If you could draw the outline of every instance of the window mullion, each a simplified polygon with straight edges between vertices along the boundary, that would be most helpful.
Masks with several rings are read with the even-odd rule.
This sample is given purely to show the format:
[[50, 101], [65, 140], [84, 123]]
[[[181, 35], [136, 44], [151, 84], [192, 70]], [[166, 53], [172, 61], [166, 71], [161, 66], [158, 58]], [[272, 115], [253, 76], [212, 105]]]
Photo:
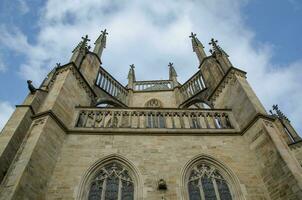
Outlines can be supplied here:
[[107, 181], [107, 177], [106, 179], [104, 179], [103, 184], [102, 188], [103, 187], [101, 196], [101, 200], [105, 200], [105, 196]]
[[214, 179], [213, 177], [212, 180], [215, 192], [216, 196], [216, 198], [217, 200], [221, 200], [220, 197], [217, 184], [216, 181], [215, 177]]
[[121, 200], [122, 196], [122, 182], [120, 176], [119, 178], [119, 183], [118, 188], [119, 186], [118, 193], [118, 200]]
[[201, 200], [207, 200], [205, 198], [205, 194], [204, 193], [202, 184], [201, 179], [201, 177], [198, 182], [200, 192], [201, 198]]

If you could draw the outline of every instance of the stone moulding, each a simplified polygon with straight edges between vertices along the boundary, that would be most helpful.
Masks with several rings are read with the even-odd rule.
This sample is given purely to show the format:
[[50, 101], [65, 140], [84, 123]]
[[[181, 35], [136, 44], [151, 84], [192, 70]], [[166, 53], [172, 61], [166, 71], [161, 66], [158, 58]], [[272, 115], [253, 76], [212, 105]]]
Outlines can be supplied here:
[[74, 194], [76, 194], [76, 200], [80, 200], [87, 199], [88, 194], [91, 180], [93, 179], [102, 167], [108, 163], [113, 161], [121, 163], [123, 165], [128, 168], [129, 172], [132, 176], [134, 183], [134, 199], [137, 200], [141, 200], [143, 197], [143, 188], [142, 179], [141, 181], [142, 176], [137, 167], [128, 159], [122, 155], [118, 154], [111, 154], [106, 156], [105, 156], [93, 163], [84, 173], [79, 184], [75, 189]]
[[51, 88], [55, 81], [58, 75], [59, 74], [69, 70], [71, 70], [77, 81], [80, 87], [82, 87], [92, 100], [95, 101], [96, 96], [97, 96], [86, 80], [83, 76], [79, 71], [76, 66], [73, 62], [69, 63], [68, 63], [56, 69], [56, 71], [50, 82], [48, 86], [48, 90]]
[[242, 191], [243, 189], [238, 178], [234, 172], [228, 167], [223, 163], [217, 159], [216, 159], [212, 156], [205, 154], [201, 154], [192, 158], [185, 164], [180, 173], [180, 178], [179, 183], [181, 190], [181, 195], [183, 200], [189, 200], [189, 197], [187, 189], [187, 182], [186, 182], [188, 174], [193, 167], [197, 164], [202, 163], [204, 163], [212, 165], [217, 169], [218, 169], [221, 174], [226, 180], [229, 183], [231, 192], [233, 199], [238, 200], [246, 200], [246, 198]]
[[289, 147], [292, 149], [301, 148], [302, 146], [302, 140], [289, 144]]
[[209, 94], [208, 100], [214, 102], [223, 90], [229, 83], [231, 84], [235, 82], [236, 80], [236, 76], [237, 76], [241, 77], [246, 78], [246, 72], [243, 71], [233, 67], [231, 68], [230, 68], [220, 82], [216, 87], [214, 90], [210, 96]]
[[33, 120], [35, 120], [46, 117], [46, 116], [50, 116], [65, 132], [68, 132], [68, 128], [67, 127], [59, 118], [55, 113], [50, 110], [48, 111], [42, 112], [37, 114], [33, 116], [32, 117]]

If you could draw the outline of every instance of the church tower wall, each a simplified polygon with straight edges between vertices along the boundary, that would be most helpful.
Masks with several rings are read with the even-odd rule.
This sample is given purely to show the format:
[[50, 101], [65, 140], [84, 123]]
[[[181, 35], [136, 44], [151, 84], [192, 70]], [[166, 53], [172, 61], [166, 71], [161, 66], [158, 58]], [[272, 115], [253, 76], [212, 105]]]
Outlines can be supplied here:
[[[246, 79], [246, 73], [233, 67], [228, 59], [228, 55], [212, 40], [213, 49], [212, 56], [207, 57], [199, 40], [191, 33], [193, 49], [197, 54], [200, 62], [199, 71], [183, 84], [178, 83], [177, 76], [173, 63], [169, 63], [169, 80], [136, 81], [133, 64], [130, 69], [128, 86], [123, 86], [101, 66], [100, 57], [106, 44], [106, 29], [97, 40], [94, 53], [89, 52], [87, 35], [74, 50], [70, 63], [57, 67], [52, 71], [39, 89], [31, 88], [31, 92], [22, 105], [19, 105], [0, 135], [0, 167], [1, 173], [0, 200], [31, 199], [88, 199], [88, 196], [105, 195], [106, 185], [110, 175], [122, 181], [111, 185], [116, 190], [114, 194], [120, 197], [125, 190], [135, 200], [175, 199], [189, 200], [190, 184], [199, 189], [196, 194], [203, 200], [206, 191], [219, 198], [225, 195], [232, 199], [241, 200], [265, 199], [269, 200], [302, 199], [302, 169], [300, 165], [301, 140], [297, 134], [292, 138], [287, 137], [293, 129], [284, 129], [282, 122], [291, 128], [289, 120], [273, 115], [268, 115]], [[207, 181], [211, 191], [201, 185]], [[95, 177], [101, 173], [107, 173], [108, 177], [104, 176]], [[129, 178], [120, 177], [118, 170]], [[197, 175], [199, 185], [193, 185]], [[113, 175], [106, 172], [105, 168], [112, 170]], [[104, 158], [107, 163], [98, 163]], [[104, 187], [95, 187], [101, 182]], [[128, 186], [121, 186], [126, 181]]]

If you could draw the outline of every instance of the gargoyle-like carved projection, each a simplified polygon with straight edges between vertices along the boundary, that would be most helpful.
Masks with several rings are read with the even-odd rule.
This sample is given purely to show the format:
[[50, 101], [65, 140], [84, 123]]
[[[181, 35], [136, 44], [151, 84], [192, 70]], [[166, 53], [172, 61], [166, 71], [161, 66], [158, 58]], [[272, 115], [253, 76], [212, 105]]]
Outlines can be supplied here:
[[100, 169], [100, 172], [96, 176], [91, 183], [88, 200], [134, 200], [134, 185], [133, 181], [128, 172], [126, 168], [120, 164], [116, 162], [111, 162]]
[[202, 163], [194, 167], [191, 171], [187, 182], [189, 198], [191, 200], [215, 200], [219, 199], [224, 200], [232, 200], [232, 196], [227, 182], [222, 176], [218, 170], [213, 166]]

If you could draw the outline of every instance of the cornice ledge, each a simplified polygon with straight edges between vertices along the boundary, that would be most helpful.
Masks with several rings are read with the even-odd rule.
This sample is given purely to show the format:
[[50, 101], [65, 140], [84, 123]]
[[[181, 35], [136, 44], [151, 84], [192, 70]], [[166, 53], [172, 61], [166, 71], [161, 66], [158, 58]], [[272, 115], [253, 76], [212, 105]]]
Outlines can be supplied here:
[[212, 93], [212, 94], [209, 95], [208, 100], [211, 101], [215, 101], [218, 96], [219, 96], [222, 91], [226, 86], [228, 83], [232, 83], [236, 80], [236, 76], [240, 76], [241, 77], [246, 78], [246, 72], [241, 70], [234, 67], [231, 67], [226, 73], [219, 83], [218, 84]]
[[25, 107], [30, 109], [33, 116], [34, 114], [35, 116], [35, 112], [32, 106], [30, 105], [15, 105], [16, 108], [21, 107], [19, 108]]
[[167, 135], [172, 136], [177, 135], [181, 136], [194, 135], [199, 136], [197, 135], [218, 136], [240, 136], [240, 132], [238, 132], [234, 129], [226, 129], [222, 130], [212, 129], [199, 130], [189, 129], [165, 129], [167, 128], [159, 129], [152, 129], [148, 128], [144, 129], [144, 128], [140, 129], [130, 128], [73, 128], [68, 131], [68, 134], [81, 134], [102, 135]]
[[288, 146], [292, 149], [293, 149], [297, 148], [302, 147], [302, 140], [300, 140], [289, 144]]
[[33, 116], [32, 117], [33, 120], [35, 120], [48, 116], [52, 118], [65, 132], [68, 132], [68, 128], [67, 127], [59, 118], [53, 111], [49, 110], [48, 111], [42, 112], [37, 114]]
[[273, 122], [277, 119], [275, 117], [265, 114], [257, 113], [259, 114], [256, 114], [254, 118], [242, 129], [241, 134], [242, 135], [246, 134], [244, 133], [247, 132], [259, 119], [263, 119]]
[[63, 65], [56, 69], [56, 71], [49, 84], [48, 87], [50, 89], [54, 83], [56, 79], [58, 74], [65, 72], [63, 71], [71, 70], [74, 75], [78, 81], [78, 83], [92, 99], [95, 100], [95, 97], [97, 97], [96, 93], [94, 91], [88, 83], [85, 78], [82, 74], [78, 69], [74, 62], [70, 62], [64, 65]]

